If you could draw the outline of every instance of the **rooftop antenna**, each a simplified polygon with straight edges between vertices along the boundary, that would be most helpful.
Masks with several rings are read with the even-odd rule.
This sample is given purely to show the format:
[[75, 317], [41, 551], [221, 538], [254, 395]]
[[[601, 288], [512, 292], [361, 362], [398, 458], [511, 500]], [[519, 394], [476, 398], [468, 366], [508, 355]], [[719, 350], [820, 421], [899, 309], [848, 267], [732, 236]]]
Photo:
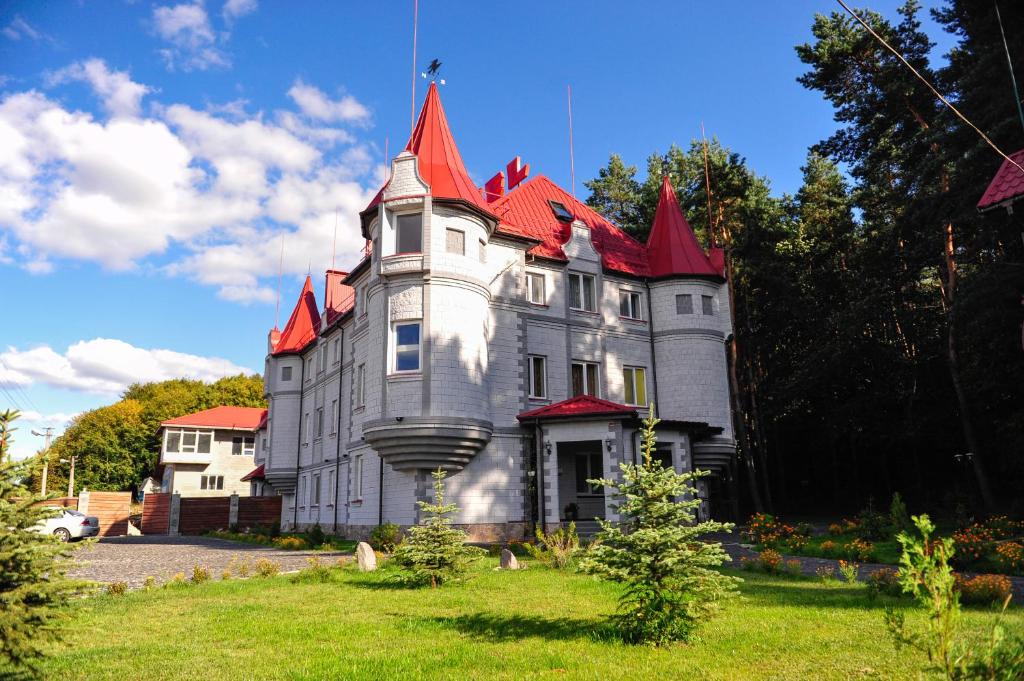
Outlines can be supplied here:
[[389, 146], [389, 139], [386, 135], [385, 141], [384, 158], [384, 164], [383, 173], [385, 183], [389, 178], [390, 169]]
[[703, 150], [704, 168], [706, 191], [708, 219], [709, 221], [708, 226], [709, 244], [712, 248], [716, 246], [716, 242], [712, 209], [711, 187], [710, 182], [708, 152], [708, 145], [705, 133], [704, 122], [701, 121], [702, 144]]
[[997, 1], [994, 0], [995, 11], [1003, 42], [1010, 74], [1014, 97], [1022, 127], [1024, 127], [1024, 108], [1022, 108], [1021, 98], [1018, 90], [1014, 72], [1013, 65], [1006, 38]]
[[275, 312], [275, 328], [277, 328], [279, 324], [279, 314], [281, 293], [283, 270], [284, 235], [282, 231], [281, 238], [279, 264], [279, 271], [276, 303]]
[[338, 211], [336, 207], [335, 214], [334, 231], [332, 247], [332, 257], [331, 270], [335, 269], [336, 247], [337, 236], [338, 216]]
[[414, 0], [414, 12], [413, 31], [412, 54], [411, 89], [412, 90], [410, 116], [410, 138], [415, 128], [416, 80], [416, 51], [417, 35], [418, 13], [418, 0]]
[[573, 136], [572, 98], [571, 85], [567, 85], [568, 105], [569, 142], [570, 162], [571, 184], [572, 195], [575, 199], [575, 182], [574, 159]]

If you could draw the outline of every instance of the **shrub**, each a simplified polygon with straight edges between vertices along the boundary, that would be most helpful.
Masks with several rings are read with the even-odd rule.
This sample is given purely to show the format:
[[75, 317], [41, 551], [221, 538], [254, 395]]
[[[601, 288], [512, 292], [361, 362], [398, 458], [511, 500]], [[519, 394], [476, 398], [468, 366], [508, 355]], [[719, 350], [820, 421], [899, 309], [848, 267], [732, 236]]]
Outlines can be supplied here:
[[840, 560], [838, 564], [840, 574], [841, 574], [846, 582], [850, 584], [856, 583], [860, 568], [859, 564], [853, 562], [849, 562], [845, 560]]
[[963, 529], [955, 531], [953, 535], [955, 563], [964, 566], [980, 560], [992, 552], [995, 546], [995, 532], [991, 529], [980, 524], [974, 524]]
[[778, 531], [779, 524], [773, 515], [765, 513], [755, 513], [749, 520], [744, 535], [748, 538], [751, 543], [758, 544], [766, 543], [766, 538], [770, 537], [774, 538]]
[[761, 568], [766, 572], [772, 574], [777, 572], [782, 563], [782, 556], [776, 551], [772, 549], [766, 549], [759, 554], [758, 560]]
[[898, 492], [895, 492], [892, 497], [889, 514], [889, 521], [892, 531], [896, 533], [912, 531], [913, 527], [906, 506]]
[[326, 542], [327, 538], [319, 523], [317, 523], [308, 531], [307, 535], [309, 546], [316, 548], [321, 546]]
[[996, 547], [997, 561], [1009, 571], [1017, 571], [1024, 570], [1024, 545], [1017, 542], [1005, 542], [1000, 544]]
[[279, 574], [280, 568], [278, 564], [270, 560], [262, 558], [257, 560], [254, 567], [256, 575], [263, 577], [272, 577]]
[[1008, 577], [1002, 575], [984, 574], [969, 578], [965, 578], [960, 575], [956, 575], [955, 582], [955, 588], [960, 594], [961, 603], [970, 604], [995, 605], [1002, 604], [1012, 595], [1012, 583]]
[[105, 590], [106, 594], [112, 596], [124, 596], [128, 591], [128, 586], [127, 582], [121, 581], [107, 583]]
[[823, 565], [816, 568], [815, 572], [816, 576], [824, 582], [828, 582], [835, 579], [835, 570], [833, 566]]
[[831, 523], [828, 527], [828, 533], [832, 536], [841, 536], [844, 532], [844, 528], [842, 524], [838, 523]]
[[872, 510], [871, 511], [870, 507], [859, 514], [854, 532], [860, 539], [876, 541], [884, 540], [892, 536], [892, 529], [889, 518], [885, 515]]
[[374, 528], [371, 534], [369, 542], [374, 549], [387, 553], [393, 552], [395, 548], [401, 541], [402, 537], [400, 527], [394, 523], [385, 523]]
[[148, 591], [156, 587], [156, 578], [151, 575], [146, 577], [143, 586], [144, 589]]
[[805, 537], [810, 537], [813, 533], [813, 526], [809, 523], [803, 522], [797, 524], [794, 529], [794, 532], [798, 535]]
[[303, 550], [309, 548], [309, 545], [305, 539], [295, 536], [278, 536], [271, 541], [276, 548], [284, 550]]
[[820, 545], [820, 549], [822, 553], [826, 556], [830, 556], [834, 555], [837, 549], [837, 545], [835, 541], [829, 540], [824, 540]]
[[228, 569], [234, 572], [237, 576], [245, 578], [249, 576], [251, 569], [250, 563], [248, 559], [242, 559], [237, 555], [232, 557], [231, 561], [229, 563]]
[[1003, 515], [989, 517], [982, 525], [991, 531], [995, 539], [1004, 539], [1014, 536], [1021, 531], [1021, 523], [1010, 520], [1007, 516]]
[[797, 577], [802, 576], [802, 565], [800, 560], [794, 559], [785, 560], [785, 570], [790, 576]]
[[800, 534], [793, 534], [787, 538], [783, 543], [789, 549], [796, 551], [802, 550], [808, 542], [808, 537]]
[[191, 580], [195, 584], [199, 584], [210, 580], [210, 569], [198, 565], [194, 565], [192, 573]]
[[325, 583], [333, 580], [333, 573], [330, 567], [322, 563], [319, 557], [311, 557], [307, 559], [308, 567], [293, 575], [290, 580], [293, 583]]
[[529, 555], [543, 564], [556, 569], [563, 569], [571, 565], [579, 549], [579, 539], [575, 527], [575, 522], [570, 522], [566, 528], [560, 527], [546, 534], [539, 525], [535, 532], [538, 544], [526, 544], [525, 547]]
[[899, 578], [899, 574], [897, 570], [889, 568], [882, 568], [870, 574], [867, 580], [867, 584], [869, 596], [872, 600], [881, 595], [894, 596], [898, 596], [902, 594], [903, 588]]
[[471, 563], [486, 554], [482, 549], [465, 545], [466, 533], [451, 526], [452, 521], [450, 516], [458, 510], [456, 504], [445, 504], [444, 480], [447, 474], [439, 467], [433, 474], [434, 482], [434, 503], [419, 501], [418, 505], [425, 515], [425, 521], [410, 528], [405, 539], [395, 550], [392, 556], [394, 563], [404, 569], [406, 581], [412, 584], [421, 585], [430, 584], [433, 589], [445, 581], [457, 579], [464, 575]]
[[689, 639], [697, 625], [714, 614], [722, 600], [734, 596], [738, 579], [721, 574], [716, 569], [729, 559], [719, 543], [705, 543], [700, 538], [707, 533], [732, 530], [732, 525], [711, 521], [695, 522], [695, 512], [702, 503], [692, 483], [706, 472], [678, 473], [655, 462], [652, 455], [656, 444], [655, 427], [659, 421], [651, 415], [643, 421], [642, 464], [620, 463], [621, 480], [601, 479], [590, 482], [612, 491], [622, 522], [600, 521], [601, 531], [581, 562], [581, 570], [626, 585], [614, 621], [625, 642], [660, 644]]
[[171, 585], [175, 586], [182, 585], [186, 583], [186, 578], [184, 572], [178, 572], [164, 585]]
[[874, 546], [869, 542], [858, 537], [852, 540], [847, 546], [847, 557], [851, 559], [867, 562], [871, 560], [874, 554]]
[[757, 571], [761, 563], [757, 557], [741, 556], [739, 560], [741, 569], [749, 571]]

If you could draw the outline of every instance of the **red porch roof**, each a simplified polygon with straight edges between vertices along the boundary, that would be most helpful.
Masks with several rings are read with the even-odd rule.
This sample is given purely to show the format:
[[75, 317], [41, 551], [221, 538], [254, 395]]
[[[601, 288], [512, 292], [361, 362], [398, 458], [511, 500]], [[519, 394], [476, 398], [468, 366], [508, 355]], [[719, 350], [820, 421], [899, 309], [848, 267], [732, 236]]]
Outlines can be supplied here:
[[320, 316], [313, 290], [311, 277], [307, 275], [304, 286], [292, 314], [273, 349], [273, 355], [299, 352], [315, 339], [320, 325]]
[[[986, 211], [1005, 203], [1024, 198], [1024, 172], [1005, 159], [977, 205], [978, 211]], [[1010, 155], [1010, 158], [1018, 164], [1024, 167], [1024, 148]]]
[[635, 408], [587, 395], [582, 395], [521, 413], [516, 417], [521, 421], [536, 419], [546, 419], [591, 416], [637, 416], [638, 412]]
[[161, 426], [197, 426], [241, 430], [256, 430], [266, 416], [267, 410], [263, 408], [240, 407], [230, 406], [219, 406], [161, 422]]
[[262, 464], [247, 474], [240, 479], [240, 481], [247, 481], [255, 479], [265, 479], [265, 468]]

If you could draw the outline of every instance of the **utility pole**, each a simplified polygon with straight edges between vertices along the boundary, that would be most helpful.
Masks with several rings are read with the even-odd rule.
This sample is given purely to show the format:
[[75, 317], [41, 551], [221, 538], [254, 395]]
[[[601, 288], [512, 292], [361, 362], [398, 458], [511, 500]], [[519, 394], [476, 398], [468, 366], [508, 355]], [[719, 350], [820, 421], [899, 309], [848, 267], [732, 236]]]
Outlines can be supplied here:
[[74, 497], [74, 482], [75, 468], [76, 456], [72, 455], [70, 459], [60, 459], [60, 463], [70, 463], [70, 470], [68, 486], [68, 498]]
[[49, 456], [49, 451], [52, 437], [53, 427], [46, 427], [42, 429], [45, 432], [39, 432], [34, 429], [30, 432], [36, 436], [40, 436], [44, 437], [43, 461], [43, 467], [41, 479], [41, 496], [46, 498], [47, 492], [48, 466]]

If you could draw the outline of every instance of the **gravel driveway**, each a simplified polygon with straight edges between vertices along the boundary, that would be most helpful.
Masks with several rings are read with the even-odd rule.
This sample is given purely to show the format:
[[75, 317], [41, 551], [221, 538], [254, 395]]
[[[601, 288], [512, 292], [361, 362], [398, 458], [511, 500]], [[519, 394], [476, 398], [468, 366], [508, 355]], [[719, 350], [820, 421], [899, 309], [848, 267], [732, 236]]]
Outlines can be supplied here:
[[286, 551], [268, 547], [201, 536], [157, 536], [131, 536], [104, 538], [91, 545], [84, 545], [74, 553], [75, 566], [69, 572], [70, 576], [106, 583], [124, 581], [132, 587], [141, 587], [148, 576], [152, 576], [160, 583], [164, 583], [180, 571], [190, 578], [194, 566], [198, 565], [209, 569], [212, 578], [218, 579], [234, 558], [254, 564], [258, 560], [265, 558], [279, 564], [282, 573], [307, 567], [307, 558], [315, 556], [332, 563], [342, 556], [351, 555], [340, 552], [314, 551]]

